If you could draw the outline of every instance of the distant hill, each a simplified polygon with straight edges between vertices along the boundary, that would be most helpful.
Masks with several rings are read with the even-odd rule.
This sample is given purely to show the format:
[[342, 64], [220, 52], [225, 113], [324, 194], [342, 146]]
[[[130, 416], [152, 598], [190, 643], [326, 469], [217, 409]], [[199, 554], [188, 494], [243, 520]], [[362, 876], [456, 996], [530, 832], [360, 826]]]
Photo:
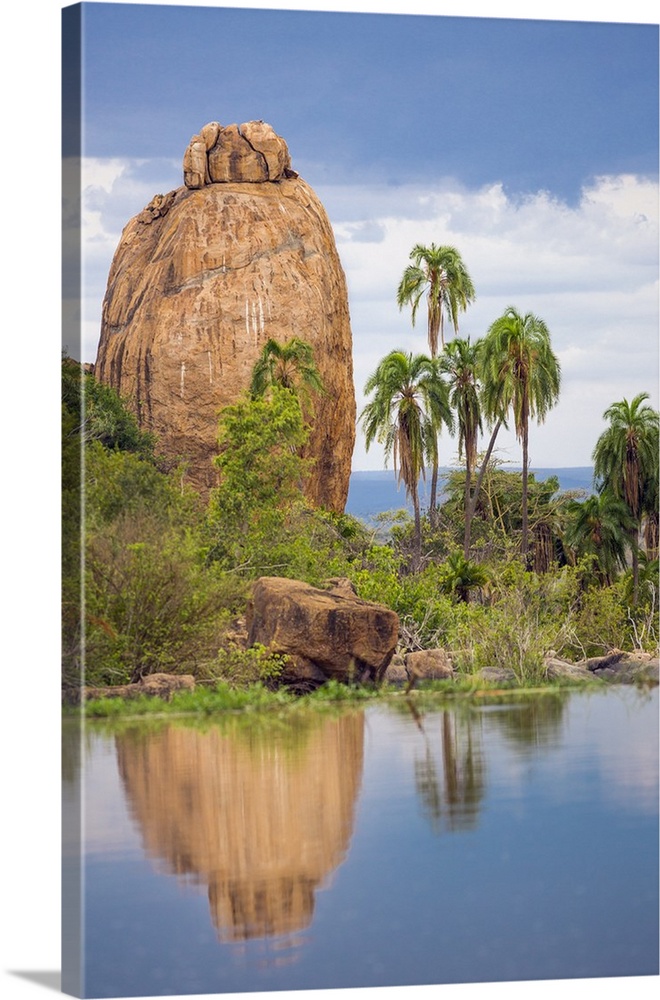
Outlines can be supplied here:
[[[356, 471], [351, 474], [346, 512], [365, 520], [385, 511], [405, 508], [412, 511], [412, 507], [408, 501], [403, 486], [398, 489], [393, 469], [380, 471]], [[535, 468], [531, 470], [538, 481], [543, 481], [552, 476], [558, 477], [561, 491], [576, 490], [592, 491], [593, 467], [567, 467], [565, 468]], [[430, 480], [420, 482], [420, 495], [423, 508], [428, 506]], [[441, 470], [440, 491], [442, 490], [442, 477], [447, 475], [451, 470], [446, 468]], [[504, 471], [521, 472], [520, 467], [506, 466]]]

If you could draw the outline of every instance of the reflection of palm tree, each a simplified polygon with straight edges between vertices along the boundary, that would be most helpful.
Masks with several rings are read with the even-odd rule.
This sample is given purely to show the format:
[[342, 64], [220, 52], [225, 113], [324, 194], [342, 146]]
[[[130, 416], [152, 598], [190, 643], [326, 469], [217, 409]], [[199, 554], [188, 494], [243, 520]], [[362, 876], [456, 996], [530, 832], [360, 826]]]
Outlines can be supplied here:
[[415, 785], [422, 804], [423, 810], [431, 825], [432, 833], [437, 834], [441, 832], [441, 819], [444, 811], [440, 786], [436, 765], [430, 745], [426, 740], [425, 753], [423, 759], [415, 758], [414, 765]]
[[472, 827], [477, 819], [477, 807], [483, 795], [484, 787], [484, 763], [480, 745], [475, 748], [473, 744], [473, 733], [470, 716], [466, 717], [464, 731], [458, 728], [456, 715], [447, 711], [443, 713], [442, 728], [443, 764], [447, 802], [449, 806], [450, 829], [458, 829]]
[[425, 752], [423, 758], [414, 760], [415, 782], [425, 815], [429, 819], [434, 833], [439, 833], [443, 827], [449, 831], [473, 828], [478, 820], [478, 807], [484, 793], [485, 781], [485, 764], [480, 741], [475, 740], [472, 723], [474, 716], [459, 717], [453, 712], [446, 711], [442, 713], [441, 734], [442, 782], [439, 777], [433, 748], [425, 732]]

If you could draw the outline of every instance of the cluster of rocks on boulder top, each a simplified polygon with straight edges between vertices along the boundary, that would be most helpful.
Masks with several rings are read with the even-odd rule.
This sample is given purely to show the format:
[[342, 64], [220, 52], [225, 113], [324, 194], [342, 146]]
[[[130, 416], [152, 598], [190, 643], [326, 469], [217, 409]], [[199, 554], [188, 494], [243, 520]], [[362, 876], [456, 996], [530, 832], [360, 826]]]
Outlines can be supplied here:
[[183, 159], [184, 185], [191, 189], [198, 189], [212, 183], [260, 183], [298, 176], [291, 168], [291, 161], [288, 148], [284, 139], [276, 134], [268, 123], [258, 120], [236, 125], [221, 126], [218, 122], [210, 122], [191, 138]]

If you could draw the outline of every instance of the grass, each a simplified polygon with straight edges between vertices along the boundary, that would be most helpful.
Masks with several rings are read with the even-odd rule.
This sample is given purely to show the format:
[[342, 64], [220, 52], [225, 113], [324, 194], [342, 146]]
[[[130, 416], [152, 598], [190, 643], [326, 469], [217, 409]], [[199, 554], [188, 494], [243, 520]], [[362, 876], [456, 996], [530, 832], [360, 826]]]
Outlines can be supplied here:
[[[565, 679], [545, 683], [508, 686], [484, 681], [469, 673], [450, 680], [421, 682], [409, 692], [386, 684], [378, 688], [345, 685], [332, 680], [307, 695], [297, 696], [284, 689], [271, 690], [259, 682], [239, 689], [223, 681], [212, 687], [200, 686], [193, 691], [184, 691], [173, 694], [170, 701], [146, 695], [130, 699], [108, 697], [88, 701], [83, 708], [66, 708], [64, 714], [84, 714], [87, 719], [110, 719], [182, 715], [207, 717], [221, 714], [292, 710], [308, 707], [317, 709], [329, 708], [333, 706], [407, 700], [418, 704], [465, 699], [510, 698], [514, 696], [556, 692], [560, 689], [585, 688], [585, 681], [575, 682]], [[601, 682], [594, 681], [594, 686], [600, 686]]]

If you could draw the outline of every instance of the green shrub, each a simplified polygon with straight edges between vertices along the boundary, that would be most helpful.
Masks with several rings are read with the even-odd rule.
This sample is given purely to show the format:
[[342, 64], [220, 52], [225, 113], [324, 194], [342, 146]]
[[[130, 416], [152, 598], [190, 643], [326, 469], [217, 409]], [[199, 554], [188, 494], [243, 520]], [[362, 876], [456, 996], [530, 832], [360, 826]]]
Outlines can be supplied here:
[[276, 685], [287, 663], [287, 656], [269, 652], [263, 645], [257, 644], [245, 650], [230, 644], [228, 648], [220, 650], [215, 661], [210, 668], [211, 675], [214, 679], [236, 688], [246, 688], [251, 685], [260, 684], [270, 688]]
[[160, 520], [145, 516], [121, 518], [88, 539], [86, 563], [86, 683], [97, 685], [127, 683], [155, 671], [196, 674], [204, 661], [213, 659], [219, 645], [219, 635], [229, 616], [223, 604], [222, 583], [202, 565], [194, 538], [183, 532], [165, 528]]

